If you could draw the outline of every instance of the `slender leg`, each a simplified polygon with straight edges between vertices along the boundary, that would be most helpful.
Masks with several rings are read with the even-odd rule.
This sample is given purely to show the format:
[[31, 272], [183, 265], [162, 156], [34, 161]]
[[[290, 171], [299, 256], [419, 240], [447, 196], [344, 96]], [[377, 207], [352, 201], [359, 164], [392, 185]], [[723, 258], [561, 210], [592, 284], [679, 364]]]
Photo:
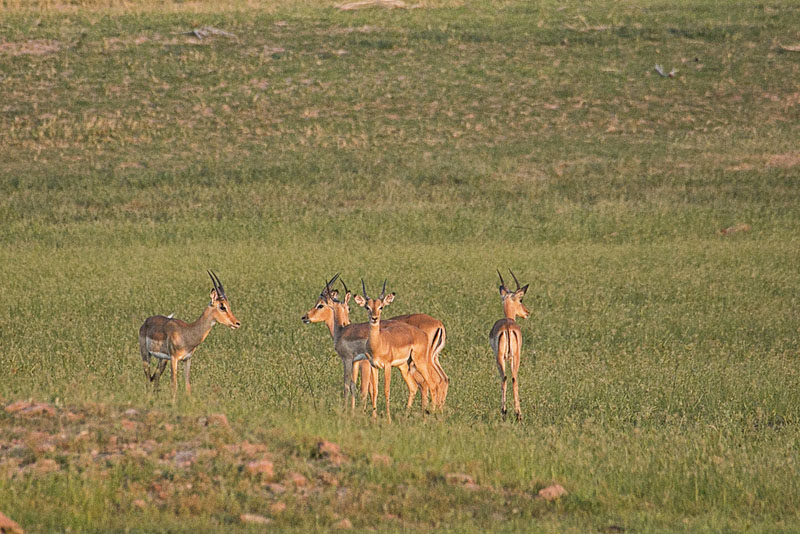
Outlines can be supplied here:
[[371, 374], [372, 378], [371, 381], [373, 385], [372, 406], [372, 418], [377, 418], [377, 401], [378, 395], [377, 391], [378, 383], [378, 368], [371, 368]]
[[521, 413], [521, 407], [519, 395], [518, 373], [520, 365], [520, 353], [521, 349], [519, 341], [514, 349], [511, 365], [512, 381], [512, 389], [514, 398], [515, 412], [517, 422], [520, 422], [522, 418]]
[[365, 410], [368, 396], [372, 390], [372, 385], [371, 380], [372, 376], [369, 362], [362, 359], [354, 369], [354, 383], [356, 378], [356, 374], [360, 371], [361, 377], [360, 392], [362, 404], [362, 411]]
[[409, 394], [407, 402], [406, 411], [407, 415], [413, 404], [414, 398], [418, 389], [417, 385], [410, 372], [409, 366], [407, 364], [403, 364], [398, 367], [405, 382], [409, 390]]
[[386, 409], [387, 421], [391, 423], [390, 404], [390, 393], [391, 371], [392, 367], [388, 363], [384, 368], [384, 392], [386, 405]]
[[502, 393], [501, 398], [501, 413], [504, 420], [507, 412], [506, 405], [507, 379], [505, 368], [505, 346], [506, 346], [503, 333], [498, 337], [497, 361], [498, 369], [500, 374], [501, 382], [501, 389]]
[[185, 366], [184, 370], [185, 384], [187, 395], [191, 395], [191, 387], [189, 378], [190, 374], [191, 358], [185, 360]]
[[150, 380], [154, 382], [154, 391], [158, 391], [159, 383], [160, 378], [166, 368], [167, 360], [159, 360], [157, 368], [153, 373]]
[[170, 361], [171, 367], [171, 386], [173, 401], [177, 398], [177, 383], [178, 363], [178, 359], [173, 356]]
[[353, 363], [352, 359], [342, 358], [343, 368], [343, 378], [344, 390], [343, 388], [344, 401], [343, 405], [346, 407], [350, 396], [354, 388], [353, 379]]
[[[422, 361], [414, 361], [416, 368], [416, 372], [420, 373], [424, 381], [430, 389], [432, 382], [432, 373], [428, 366], [428, 362], [424, 360], [424, 355], [419, 359]], [[423, 391], [423, 413], [425, 413], [425, 408], [427, 408], [427, 396]], [[415, 356], [412, 352], [412, 358]]]

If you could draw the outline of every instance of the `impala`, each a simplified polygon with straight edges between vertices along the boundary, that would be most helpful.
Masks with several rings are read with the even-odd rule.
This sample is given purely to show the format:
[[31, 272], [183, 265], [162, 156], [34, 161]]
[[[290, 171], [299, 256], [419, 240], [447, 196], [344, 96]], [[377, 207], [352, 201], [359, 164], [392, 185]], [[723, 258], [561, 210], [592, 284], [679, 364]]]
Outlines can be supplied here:
[[[367, 323], [350, 324], [349, 305], [351, 294], [343, 280], [339, 280], [344, 288], [345, 296], [339, 301], [337, 290], [330, 287], [338, 277], [338, 273], [326, 285], [313, 308], [307, 311], [301, 318], [304, 323], [325, 322], [334, 341], [335, 350], [342, 359], [344, 374], [344, 392], [345, 404], [351, 396], [351, 408], [355, 406], [356, 381], [361, 373], [361, 400], [365, 402], [369, 392], [374, 397], [376, 389], [369, 363], [365, 358], [354, 362], [359, 354], [366, 354], [366, 345], [369, 329]], [[444, 346], [445, 334], [443, 324], [438, 320], [424, 314], [414, 314], [384, 321], [384, 326], [398, 319], [420, 327], [424, 332], [430, 332], [431, 351], [438, 356]], [[422, 389], [423, 395], [427, 395], [429, 388], [420, 375], [406, 365], [400, 365], [400, 369], [409, 388], [409, 397], [407, 406], [410, 407], [419, 385]], [[438, 405], [443, 404], [448, 378], [442, 369], [438, 384], [444, 384], [443, 395], [433, 394], [434, 402]], [[408, 374], [412, 380], [406, 380]]]
[[[430, 359], [430, 349], [427, 336], [420, 329], [403, 322], [393, 321], [381, 328], [381, 316], [383, 308], [393, 302], [395, 294], [386, 295], [386, 281], [381, 296], [376, 299], [368, 297], [363, 279], [362, 280], [363, 295], [355, 295], [356, 302], [367, 310], [369, 318], [369, 331], [367, 339], [367, 351], [365, 355], [373, 368], [373, 379], [377, 385], [377, 370], [384, 369], [384, 390], [387, 419], [391, 422], [390, 401], [391, 367], [400, 367], [413, 364], [429, 387], [435, 387], [436, 382], [432, 380], [436, 370]], [[427, 405], [427, 395], [422, 395], [423, 414]], [[373, 399], [373, 415], [377, 410], [377, 395]], [[411, 381], [403, 374], [407, 384]]]
[[[148, 382], [153, 382], [156, 390], [161, 375], [164, 371], [168, 362], [171, 364], [171, 385], [174, 400], [177, 390], [177, 371], [179, 362], [185, 362], [184, 374], [187, 394], [191, 394], [190, 377], [191, 358], [195, 350], [206, 338], [214, 324], [218, 322], [234, 329], [239, 328], [241, 324], [233, 314], [221, 282], [213, 271], [208, 271], [214, 286], [210, 294], [210, 303], [195, 322], [190, 323], [168, 316], [153, 316], [146, 319], [139, 331], [139, 342], [145, 376]], [[154, 357], [160, 360], [157, 369], [150, 373], [150, 357]]]
[[512, 292], [506, 288], [502, 277], [498, 269], [501, 284], [499, 289], [502, 300], [505, 317], [497, 321], [492, 328], [489, 335], [490, 344], [496, 356], [501, 382], [502, 391], [501, 412], [504, 420], [507, 412], [506, 403], [507, 380], [506, 369], [506, 360], [511, 360], [511, 372], [515, 411], [517, 421], [521, 421], [521, 409], [519, 395], [518, 375], [522, 342], [521, 329], [515, 320], [517, 316], [528, 318], [531, 312], [522, 304], [522, 299], [528, 288], [528, 284], [521, 288], [514, 273], [509, 269], [516, 284], [516, 290]]

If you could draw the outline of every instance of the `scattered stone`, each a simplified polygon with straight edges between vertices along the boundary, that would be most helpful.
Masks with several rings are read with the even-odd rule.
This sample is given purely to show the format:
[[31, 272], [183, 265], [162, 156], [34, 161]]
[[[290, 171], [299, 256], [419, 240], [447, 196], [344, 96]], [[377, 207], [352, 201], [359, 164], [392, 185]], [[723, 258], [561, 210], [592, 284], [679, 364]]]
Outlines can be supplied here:
[[333, 474], [326, 471], [320, 471], [319, 477], [324, 483], [330, 486], [337, 487], [339, 486], [339, 479]]
[[735, 225], [719, 231], [719, 235], [728, 235], [740, 232], [747, 232], [751, 230], [750, 224], [740, 223]]
[[120, 422], [121, 427], [126, 431], [133, 431], [137, 429], [138, 423], [135, 423], [137, 422], [126, 419], [122, 419]]
[[341, 452], [340, 446], [338, 444], [324, 440], [320, 440], [317, 444], [317, 452], [320, 458], [324, 458], [334, 465], [341, 465], [347, 461], [346, 457]]
[[218, 426], [230, 429], [230, 425], [228, 420], [225, 414], [221, 413], [214, 414], [210, 414], [207, 419], [207, 426]]
[[353, 2], [337, 6], [338, 9], [345, 11], [362, 9], [376, 7], [382, 7], [391, 9], [396, 8], [415, 8], [422, 7], [418, 5], [409, 6], [401, 0], [361, 0], [359, 1]]
[[133, 408], [129, 408], [131, 409], [126, 410], [123, 414], [128, 417], [135, 417], [139, 415], [139, 411]]
[[21, 526], [1, 512], [0, 513], [0, 533], [7, 534], [23, 534], [24, 532]]
[[547, 501], [552, 501], [558, 499], [563, 496], [567, 495], [569, 493], [559, 484], [553, 484], [542, 489], [538, 493], [538, 497], [539, 497]]
[[40, 474], [44, 474], [60, 470], [58, 463], [55, 460], [47, 458], [43, 459], [39, 459], [33, 466], [33, 470]]
[[246, 464], [246, 469], [249, 474], [254, 475], [260, 475], [266, 478], [271, 479], [274, 475], [274, 465], [271, 461], [264, 459], [261, 460], [253, 461]]
[[189, 467], [193, 463], [196, 456], [196, 451], [187, 450], [185, 451], [180, 451], [176, 452], [173, 458], [173, 461], [177, 467]]
[[142, 499], [135, 499], [132, 504], [136, 507], [141, 509], [145, 509], [147, 506], [146, 502]]
[[371, 455], [371, 463], [376, 465], [387, 466], [385, 467], [391, 466], [393, 460], [390, 456], [382, 454], [376, 454]]
[[47, 403], [33, 403], [29, 401], [18, 401], [6, 406], [5, 410], [10, 413], [15, 413], [26, 416], [41, 415], [47, 415], [51, 416], [55, 415], [55, 409]]
[[297, 487], [305, 487], [308, 482], [307, 478], [301, 474], [295, 472], [291, 472], [286, 478]]
[[269, 509], [272, 514], [279, 514], [285, 511], [287, 507], [287, 505], [283, 502], [281, 500], [270, 505]]
[[343, 518], [332, 525], [332, 528], [337, 530], [348, 529], [352, 529], [353, 527], [352, 523], [349, 519], [345, 518]]
[[269, 491], [277, 495], [278, 494], [282, 494], [286, 492], [286, 488], [284, 485], [277, 483], [270, 483], [266, 485], [266, 487]]
[[255, 514], [246, 513], [240, 515], [240, 520], [245, 523], [262, 524], [266, 525], [273, 521], [269, 518], [265, 517], [261, 515]]

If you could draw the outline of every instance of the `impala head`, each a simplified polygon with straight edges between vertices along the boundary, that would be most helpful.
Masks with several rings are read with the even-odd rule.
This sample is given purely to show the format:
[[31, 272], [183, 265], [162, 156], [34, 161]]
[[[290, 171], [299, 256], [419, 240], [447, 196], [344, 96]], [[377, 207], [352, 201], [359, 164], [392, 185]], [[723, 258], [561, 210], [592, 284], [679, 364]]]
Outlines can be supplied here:
[[513, 292], [506, 288], [502, 276], [498, 270], [501, 284], [499, 288], [500, 293], [503, 303], [504, 312], [506, 317], [514, 318], [520, 316], [527, 319], [530, 314], [530, 310], [521, 302], [530, 284], [526, 284], [524, 287], [520, 287], [519, 283], [513, 271], [509, 270], [516, 284], [516, 288]]
[[300, 318], [306, 324], [332, 321], [335, 316], [341, 325], [349, 324], [349, 308], [348, 303], [351, 296], [345, 285], [346, 294], [343, 302], [338, 300], [338, 291], [332, 288], [333, 284], [339, 276], [338, 272], [330, 281], [326, 281], [326, 285], [317, 300], [314, 306]]
[[231, 329], [235, 329], [239, 328], [241, 324], [233, 314], [222, 284], [218, 277], [211, 271], [207, 271], [212, 280], [214, 287], [210, 294], [211, 300], [209, 305], [213, 310], [213, 319], [217, 322], [230, 327]]
[[393, 292], [386, 296], [386, 279], [384, 282], [382, 292], [380, 297], [376, 299], [368, 297], [363, 279], [362, 280], [362, 285], [363, 295], [356, 295], [355, 300], [358, 305], [367, 309], [369, 316], [369, 324], [374, 325], [379, 323], [381, 314], [383, 307], [388, 306], [394, 299], [395, 294]]

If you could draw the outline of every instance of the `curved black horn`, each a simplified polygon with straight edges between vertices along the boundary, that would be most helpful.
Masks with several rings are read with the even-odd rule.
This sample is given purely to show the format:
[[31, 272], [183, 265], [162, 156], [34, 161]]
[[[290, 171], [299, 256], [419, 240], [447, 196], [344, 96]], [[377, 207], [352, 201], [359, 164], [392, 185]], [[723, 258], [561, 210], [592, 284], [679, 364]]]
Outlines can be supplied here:
[[505, 284], [502, 276], [498, 268], [497, 272], [501, 282], [501, 287], [504, 288], [505, 286]]
[[516, 277], [511, 269], [509, 269], [509, 271], [511, 274], [516, 284], [516, 290], [518, 290], [520, 289], [520, 285]]
[[367, 294], [364, 281], [363, 278], [361, 279], [362, 285], [363, 294], [364, 298], [369, 298], [367, 295]]
[[221, 291], [218, 285], [218, 283], [213, 274], [211, 270], [207, 270], [207, 272], [211, 279], [213, 284], [214, 289], [219, 293], [221, 293]]
[[339, 276], [339, 272], [329, 281], [326, 279], [325, 289], [324, 287], [323, 291], [320, 296], [324, 298], [332, 298], [332, 290], [331, 286], [336, 280]]
[[383, 285], [382, 291], [380, 299], [382, 300], [385, 296], [386, 292], [386, 287], [387, 279], [385, 279]]
[[349, 293], [349, 290], [343, 280], [344, 279], [339, 279], [339, 280], [342, 285], [344, 289], [344, 293], [346, 294]]

